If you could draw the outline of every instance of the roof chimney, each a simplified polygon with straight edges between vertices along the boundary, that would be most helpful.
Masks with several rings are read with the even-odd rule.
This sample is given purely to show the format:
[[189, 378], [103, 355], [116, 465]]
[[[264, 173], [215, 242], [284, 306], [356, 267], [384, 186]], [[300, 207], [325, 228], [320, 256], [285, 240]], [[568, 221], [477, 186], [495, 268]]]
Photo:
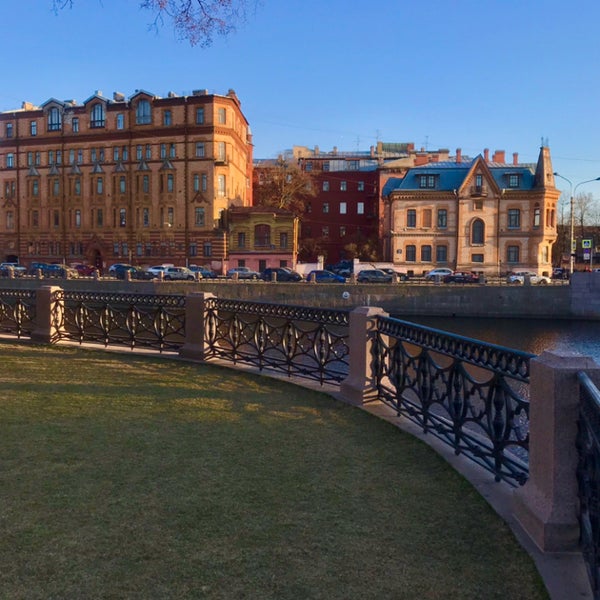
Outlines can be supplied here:
[[487, 162], [489, 162], [489, 150], [490, 149], [486, 148], [484, 150], [484, 160]]
[[493, 157], [493, 162], [501, 163], [505, 163], [505, 151], [503, 150], [495, 150]]
[[513, 154], [513, 165], [518, 165], [518, 154], [519, 153], [515, 152]]
[[462, 161], [462, 152], [461, 148], [457, 148], [456, 151], [456, 163], [461, 163]]

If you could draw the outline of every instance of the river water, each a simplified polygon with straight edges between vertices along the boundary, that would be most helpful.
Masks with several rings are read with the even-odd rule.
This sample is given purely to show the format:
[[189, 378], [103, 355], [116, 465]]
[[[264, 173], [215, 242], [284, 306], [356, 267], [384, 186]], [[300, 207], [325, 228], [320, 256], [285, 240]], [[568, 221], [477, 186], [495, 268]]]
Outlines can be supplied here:
[[600, 365], [600, 321], [586, 321], [480, 318], [419, 317], [404, 319], [431, 327], [487, 342], [540, 355], [545, 350], [555, 350], [573, 352], [593, 357]]

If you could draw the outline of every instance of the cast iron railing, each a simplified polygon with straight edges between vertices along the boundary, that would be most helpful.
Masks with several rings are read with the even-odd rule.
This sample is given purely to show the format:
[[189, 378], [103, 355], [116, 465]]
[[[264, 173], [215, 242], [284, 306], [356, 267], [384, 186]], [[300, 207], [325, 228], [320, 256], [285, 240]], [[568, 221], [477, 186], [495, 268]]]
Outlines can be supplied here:
[[596, 599], [600, 598], [600, 392], [586, 373], [580, 372], [578, 376], [580, 387], [579, 415], [577, 445], [579, 456], [577, 472], [580, 506], [580, 531], [582, 552], [586, 561], [591, 584]]
[[205, 329], [206, 346], [205, 359], [220, 358], [236, 363], [248, 364], [262, 369], [270, 369], [292, 376], [314, 379], [322, 383], [339, 383], [347, 376], [349, 355], [348, 338], [349, 312], [345, 311], [211, 298], [207, 302]]
[[25, 335], [30, 336], [34, 328], [36, 317], [36, 294], [35, 290], [0, 290], [0, 330], [5, 333], [13, 334], [20, 338]]
[[452, 446], [456, 454], [464, 454], [494, 474], [497, 480], [504, 480], [512, 484], [524, 484], [528, 476], [529, 409], [528, 392], [530, 360], [534, 355], [509, 349], [388, 317], [378, 317], [373, 359], [379, 400], [396, 409], [397, 413], [416, 423], [426, 432], [430, 432]]
[[113, 344], [127, 346], [131, 348], [149, 348], [161, 351], [177, 351], [185, 343], [185, 295], [126, 294], [94, 292], [60, 291], [55, 292], [53, 312], [54, 327], [58, 340], [69, 340], [81, 343], [98, 343], [107, 346]]

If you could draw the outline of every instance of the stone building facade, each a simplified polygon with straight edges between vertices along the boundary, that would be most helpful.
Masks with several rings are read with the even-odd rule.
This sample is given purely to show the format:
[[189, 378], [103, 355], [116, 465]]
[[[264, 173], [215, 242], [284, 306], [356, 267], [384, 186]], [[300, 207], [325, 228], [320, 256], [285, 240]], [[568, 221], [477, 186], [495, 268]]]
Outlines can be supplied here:
[[557, 207], [560, 191], [556, 189], [549, 148], [543, 145], [536, 164], [519, 163], [515, 152], [512, 163], [506, 163], [504, 151], [496, 151], [490, 159], [489, 151], [473, 159], [463, 159], [459, 149], [453, 161], [425, 164], [409, 169], [403, 177], [388, 179], [383, 194], [386, 201], [387, 231], [390, 239], [388, 260], [418, 275], [436, 267], [448, 267], [456, 270], [473, 271], [493, 275], [516, 271], [552, 272], [552, 248], [557, 236]]
[[97, 92], [82, 103], [50, 99], [38, 107], [26, 102], [20, 109], [0, 113], [0, 259], [27, 265], [33, 262], [85, 262], [104, 269], [115, 261], [142, 265], [156, 262], [218, 264], [226, 257], [226, 210], [233, 206], [250, 206], [252, 197], [252, 142], [247, 120], [242, 112], [240, 101], [232, 89], [225, 95], [210, 94], [200, 89], [185, 97], [170, 93], [164, 98], [138, 89], [131, 97], [116, 92], [110, 99]]

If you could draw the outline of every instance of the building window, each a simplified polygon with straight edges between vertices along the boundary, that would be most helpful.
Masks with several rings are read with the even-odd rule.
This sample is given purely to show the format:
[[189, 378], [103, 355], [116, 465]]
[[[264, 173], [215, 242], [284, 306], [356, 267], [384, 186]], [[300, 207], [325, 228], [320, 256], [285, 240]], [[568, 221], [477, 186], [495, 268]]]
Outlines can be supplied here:
[[11, 123], [7, 123], [5, 127], [6, 138], [12, 138], [13, 136], [13, 124]]
[[142, 160], [143, 156], [143, 149], [141, 145], [136, 145], [136, 159], [138, 160]]
[[288, 233], [286, 232], [281, 232], [280, 235], [280, 248], [283, 249], [287, 249], [288, 247]]
[[120, 176], [119, 181], [119, 193], [124, 194], [126, 193], [126, 177], [124, 176]]
[[322, 190], [325, 191], [329, 191], [329, 181], [323, 181], [322, 186]]
[[53, 181], [53, 196], [55, 197], [59, 196], [60, 192], [60, 180], [57, 178], [56, 177]]
[[342, 238], [346, 235], [346, 226], [340, 226], [339, 231], [339, 237]]
[[198, 251], [197, 244], [195, 243], [190, 243], [189, 248], [189, 254], [192, 258], [193, 257], [197, 256]]
[[37, 122], [35, 121], [31, 121], [30, 124], [30, 135], [32, 136], [36, 136], [37, 134]]
[[39, 214], [37, 210], [33, 210], [32, 213], [32, 227], [37, 228], [39, 227]]
[[411, 244], [406, 246], [406, 261], [411, 262], [416, 262], [416, 246]]
[[174, 224], [174, 208], [172, 207], [168, 207], [167, 210], [167, 218], [166, 222], [171, 228]]
[[329, 212], [329, 204], [328, 202], [324, 202], [322, 205], [322, 210], [323, 214], [328, 214]]
[[163, 124], [164, 126], [168, 126], [172, 125], [172, 114], [171, 110], [165, 110], [163, 113]]
[[540, 227], [541, 218], [541, 214], [539, 206], [534, 207], [533, 227], [536, 228], [536, 229]]
[[176, 145], [173, 143], [172, 142], [169, 146], [169, 158], [176, 158]]
[[34, 179], [32, 182], [32, 196], [36, 197], [39, 196], [39, 181], [38, 179]]
[[150, 212], [149, 208], [145, 207], [142, 211], [142, 223], [143, 227], [149, 227], [150, 223]]
[[14, 215], [13, 211], [7, 211], [6, 214], [6, 228], [10, 230], [14, 229]]
[[101, 228], [102, 226], [103, 228], [103, 210], [104, 209], [100, 208], [96, 210], [96, 219], [97, 227]]
[[219, 161], [225, 161], [226, 159], [226, 147], [225, 142], [218, 142], [217, 155]]
[[203, 256], [208, 257], [212, 256], [212, 246], [211, 242], [204, 242], [203, 247]]
[[202, 174], [201, 180], [202, 179], [201, 191], [205, 192], [207, 191], [208, 183], [208, 178], [207, 174]]
[[475, 254], [472, 254], [471, 259], [472, 262], [475, 263], [483, 263], [484, 261], [484, 255], [479, 253]]
[[520, 209], [508, 209], [508, 229], [520, 229]]
[[51, 107], [48, 113], [48, 131], [59, 131], [62, 125], [61, 118], [61, 114], [59, 109], [55, 107]]
[[305, 166], [305, 171], [308, 172], [312, 171], [313, 169], [313, 165], [312, 161], [306, 161]]
[[160, 157], [161, 159], [165, 159], [167, 154], [166, 149], [166, 145], [165, 143], [161, 143], [160, 146]]
[[74, 133], [78, 133], [79, 131], [79, 119], [77, 118], [73, 118], [72, 121], [71, 126], [72, 124], [72, 132]]
[[439, 263], [446, 263], [447, 261], [447, 256], [448, 250], [447, 246], [443, 245], [438, 245], [436, 248], [436, 262]]
[[416, 209], [408, 209], [407, 212], [407, 227], [413, 228], [416, 227]]
[[8, 153], [6, 156], [6, 168], [14, 168], [14, 154], [12, 153]]
[[357, 205], [357, 214], [361, 215], [364, 214], [365, 206], [364, 207], [364, 202], [358, 202]]
[[145, 157], [147, 160], [151, 160], [152, 156], [152, 147], [150, 144], [146, 144], [145, 149]]
[[510, 174], [509, 177], [508, 187], [513, 188], [518, 188], [519, 186], [519, 182], [520, 178], [518, 174]]
[[204, 124], [204, 109], [205, 108], [201, 107], [196, 109], [196, 124]]
[[519, 246], [513, 245], [509, 245], [507, 248], [507, 263], [518, 263], [520, 259], [520, 251]]
[[204, 143], [196, 143], [196, 157], [199, 158], [203, 158], [205, 155], [205, 147]]
[[120, 130], [124, 129], [124, 116], [122, 113], [118, 113], [116, 117], [116, 119], [117, 129]]
[[119, 208], [119, 226], [121, 227], [125, 227], [126, 225], [126, 210], [125, 208], [121, 208], [120, 210]]
[[437, 213], [437, 227], [443, 229], [447, 228], [447, 209], [439, 209]]
[[168, 174], [167, 177], [167, 192], [171, 194], [174, 190], [174, 177], [172, 174]]
[[327, 226], [323, 226], [322, 229], [322, 237], [326, 239], [330, 238], [329, 237], [329, 227]]
[[347, 182], [345, 181], [341, 181], [340, 184], [340, 191], [347, 191]]
[[364, 181], [359, 181], [358, 184], [358, 191], [364, 191], [365, 187], [365, 185]]
[[237, 240], [237, 244], [238, 248], [242, 249], [246, 247], [246, 233], [244, 232], [238, 232]]
[[347, 214], [347, 203], [345, 202], [340, 202], [339, 208], [340, 212], [340, 214]]
[[218, 185], [217, 188], [217, 192], [219, 197], [225, 197], [226, 195], [226, 176], [224, 175], [218, 175], [217, 180]]
[[101, 176], [96, 179], [96, 194], [100, 195], [104, 193], [104, 178], [103, 180]]
[[118, 162], [119, 160], [120, 152], [120, 148], [118, 147], [114, 147], [113, 150], [113, 160], [114, 162]]
[[76, 211], [75, 209], [75, 226], [76, 228], [80, 228], [81, 226], [81, 212], [78, 208]]
[[56, 229], [57, 228], [60, 226], [60, 211], [58, 210], [54, 210], [53, 213], [53, 225]]
[[271, 227], [266, 224], [257, 224], [254, 229], [254, 244], [255, 248], [261, 248], [270, 247], [271, 243]]
[[150, 184], [149, 175], [144, 175], [142, 179], [142, 189], [143, 193], [148, 194], [150, 191]]
[[90, 128], [99, 128], [105, 126], [105, 109], [102, 103], [98, 102], [92, 106], [90, 118]]
[[422, 188], [435, 188], [435, 176], [433, 175], [420, 175], [419, 178], [419, 187]]
[[151, 124], [151, 106], [149, 101], [145, 99], [141, 99], [137, 104], [136, 109], [136, 124]]
[[421, 248], [421, 261], [424, 262], [431, 262], [432, 258], [432, 249], [431, 245], [423, 245]]
[[424, 208], [422, 212], [422, 226], [426, 228], [431, 228], [432, 224], [432, 210], [428, 208]]
[[74, 193], [75, 195], [80, 196], [81, 194], [81, 180], [80, 178], [76, 178], [74, 182]]
[[226, 109], [224, 108], [219, 108], [218, 111], [218, 123], [221, 124], [226, 124]]
[[483, 244], [485, 235], [485, 227], [484, 223], [481, 219], [477, 219], [472, 223], [471, 234], [471, 244]]
[[330, 171], [330, 162], [328, 161], [324, 161], [323, 164], [322, 170], [326, 172]]

